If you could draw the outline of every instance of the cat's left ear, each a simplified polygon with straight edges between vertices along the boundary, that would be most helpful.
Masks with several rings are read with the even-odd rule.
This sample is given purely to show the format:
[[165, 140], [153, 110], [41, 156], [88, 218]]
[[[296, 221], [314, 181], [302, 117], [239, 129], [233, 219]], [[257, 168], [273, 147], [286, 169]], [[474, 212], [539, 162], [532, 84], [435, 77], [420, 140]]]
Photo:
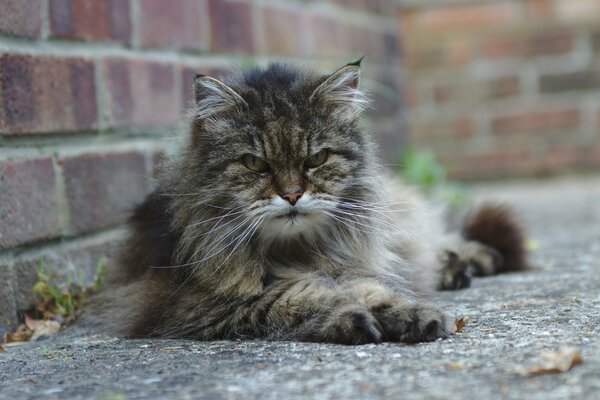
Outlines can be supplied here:
[[206, 75], [197, 75], [195, 79], [193, 89], [194, 89], [195, 113], [196, 118], [203, 119], [210, 117], [216, 114], [230, 111], [237, 107], [247, 107], [247, 104], [241, 96], [231, 88], [222, 82], [216, 79]]
[[344, 66], [325, 79], [314, 91], [310, 97], [310, 101], [315, 103], [318, 102], [324, 105], [330, 105], [335, 106], [337, 115], [345, 119], [354, 119], [360, 115], [360, 113], [370, 105], [370, 101], [362, 90], [359, 89], [362, 58]]

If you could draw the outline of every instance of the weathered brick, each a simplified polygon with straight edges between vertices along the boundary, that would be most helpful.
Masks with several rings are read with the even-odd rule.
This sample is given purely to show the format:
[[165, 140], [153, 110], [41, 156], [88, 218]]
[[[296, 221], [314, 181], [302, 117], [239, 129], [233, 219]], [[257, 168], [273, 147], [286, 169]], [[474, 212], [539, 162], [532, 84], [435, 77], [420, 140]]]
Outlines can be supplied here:
[[573, 33], [569, 31], [552, 29], [551, 31], [539, 32], [530, 36], [514, 35], [507, 37], [494, 38], [487, 41], [484, 46], [486, 56], [492, 59], [507, 57], [522, 57], [563, 54], [572, 50], [574, 43]]
[[208, 0], [209, 13], [211, 24], [211, 49], [218, 51], [253, 53], [255, 48], [253, 36], [253, 21], [251, 11], [251, 4], [224, 0]]
[[556, 15], [559, 20], [573, 23], [571, 22], [590, 21], [597, 22], [598, 15], [600, 15], [600, 2], [597, 0], [579, 0], [575, 1], [559, 1], [555, 2], [556, 11]]
[[378, 71], [371, 71], [371, 75], [366, 75], [365, 77], [372, 81], [369, 92], [372, 102], [372, 111], [377, 114], [394, 113], [398, 110], [401, 105], [402, 101], [401, 91], [397, 79], [395, 70], [391, 69], [382, 69]]
[[109, 39], [130, 43], [131, 30], [129, 2], [120, 0], [49, 0], [49, 14], [51, 34], [56, 37], [72, 38], [88, 40]]
[[360, 10], [365, 10], [373, 13], [382, 14], [388, 11], [388, 7], [385, 6], [390, 2], [386, 0], [333, 0], [334, 3], [337, 3], [343, 6]]
[[489, 82], [488, 95], [492, 98], [499, 98], [511, 96], [518, 94], [520, 91], [520, 85], [519, 78], [515, 75], [498, 78]]
[[600, 70], [595, 70], [591, 71], [583, 71], [561, 74], [544, 75], [540, 77], [539, 86], [541, 92], [548, 93], [575, 90], [588, 90], [600, 88]]
[[591, 38], [593, 50], [596, 52], [600, 52], [600, 31], [597, 31], [592, 33]]
[[143, 154], [136, 152], [87, 154], [69, 157], [61, 157], [59, 161], [63, 171], [67, 201], [70, 213], [70, 234], [81, 233], [117, 224], [123, 221], [135, 204], [142, 200], [147, 191], [147, 172], [145, 168], [145, 158]]
[[537, 110], [528, 112], [493, 118], [491, 123], [493, 132], [498, 134], [540, 132], [574, 127], [578, 125], [580, 120], [580, 111], [573, 109], [555, 109], [553, 110]]
[[301, 35], [297, 32], [307, 32], [309, 23], [308, 16], [303, 10], [285, 10], [273, 8], [267, 8], [263, 10], [262, 25], [262, 35], [266, 53], [271, 54], [295, 56], [306, 55], [308, 50], [308, 45], [306, 35]]
[[533, 175], [539, 168], [538, 163], [535, 158], [528, 150], [516, 149], [510, 149], [506, 150], [499, 150], [484, 152], [479, 154], [471, 155], [462, 154], [457, 156], [454, 161], [444, 160], [445, 165], [449, 165], [449, 175], [453, 178], [463, 180], [486, 179], [519, 175]]
[[57, 186], [52, 161], [48, 156], [38, 158], [0, 160], [0, 249], [34, 242], [59, 236], [62, 228], [60, 216]]
[[204, 49], [207, 45], [207, 39], [204, 33], [204, 28], [208, 23], [205, 12], [206, 4], [204, 0], [182, 0], [170, 2], [166, 4], [164, 0], [145, 0], [138, 3], [140, 7], [139, 22], [139, 44], [143, 47], [168, 47], [196, 49]]
[[94, 80], [94, 65], [90, 60], [79, 58], [64, 58], [7, 53], [0, 55], [0, 106], [3, 117], [0, 121], [0, 129], [4, 134], [37, 133], [82, 130], [93, 128], [97, 122], [96, 91]]
[[156, 62], [116, 58], [103, 60], [102, 69], [105, 76], [107, 94], [105, 100], [108, 113], [108, 122], [113, 126], [169, 126], [177, 122], [180, 114], [182, 97], [179, 85], [175, 85], [175, 68], [172, 64]]
[[3, 333], [10, 331], [15, 328], [17, 323], [16, 319], [17, 313], [15, 298], [15, 294], [13, 286], [15, 281], [12, 264], [0, 261], [0, 338]]
[[10, 35], [28, 37], [34, 38], [40, 36], [41, 18], [41, 6], [39, 1], [7, 0], [0, 0], [0, 33]]
[[497, 2], [493, 3], [475, 4], [466, 5], [433, 7], [421, 10], [416, 17], [415, 22], [417, 29], [428, 31], [441, 31], [446, 32], [450, 30], [481, 29], [487, 29], [492, 27], [505, 26], [513, 24], [519, 21], [521, 16], [520, 9], [520, 5], [516, 2]]

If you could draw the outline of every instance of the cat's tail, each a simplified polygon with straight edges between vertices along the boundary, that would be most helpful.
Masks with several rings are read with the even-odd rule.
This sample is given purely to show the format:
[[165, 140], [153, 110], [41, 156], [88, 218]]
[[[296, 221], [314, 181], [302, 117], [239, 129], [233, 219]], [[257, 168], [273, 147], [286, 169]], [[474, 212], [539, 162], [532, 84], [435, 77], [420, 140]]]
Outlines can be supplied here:
[[464, 221], [463, 230], [463, 236], [470, 241], [476, 241], [494, 249], [499, 252], [503, 259], [495, 272], [500, 273], [527, 270], [529, 266], [527, 259], [527, 255], [524, 229], [516, 216], [511, 209], [504, 205], [492, 203], [488, 203], [480, 206], [469, 213]]

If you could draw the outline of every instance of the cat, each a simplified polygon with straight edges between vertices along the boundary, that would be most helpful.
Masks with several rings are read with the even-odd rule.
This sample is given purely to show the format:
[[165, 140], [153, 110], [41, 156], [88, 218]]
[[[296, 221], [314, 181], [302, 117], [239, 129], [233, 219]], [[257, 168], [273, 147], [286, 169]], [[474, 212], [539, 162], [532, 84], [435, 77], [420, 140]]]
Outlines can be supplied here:
[[461, 232], [447, 234], [441, 217], [415, 190], [386, 174], [376, 160], [374, 142], [360, 125], [360, 115], [371, 104], [360, 86], [361, 60], [347, 64], [330, 75], [321, 75], [307, 68], [278, 63], [233, 75], [223, 80], [199, 74], [194, 81], [194, 107], [187, 121], [185, 137], [176, 152], [166, 160], [156, 188], [135, 211], [130, 221], [130, 232], [114, 269], [110, 270], [108, 287], [87, 307], [90, 318], [110, 332], [129, 337], [161, 337], [201, 339], [261, 338], [350, 344], [433, 341], [451, 335], [451, 320], [425, 300], [432, 289], [461, 289], [470, 285], [471, 275], [488, 275], [527, 267], [522, 231], [516, 218], [504, 207], [487, 204], [467, 217]]

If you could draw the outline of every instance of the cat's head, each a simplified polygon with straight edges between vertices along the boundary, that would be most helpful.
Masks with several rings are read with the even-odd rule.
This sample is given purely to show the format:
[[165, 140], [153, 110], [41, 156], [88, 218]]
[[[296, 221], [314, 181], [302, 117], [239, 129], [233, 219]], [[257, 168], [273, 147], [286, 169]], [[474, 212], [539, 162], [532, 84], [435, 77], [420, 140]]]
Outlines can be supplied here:
[[361, 214], [363, 205], [368, 202], [373, 191], [372, 170], [373, 166], [371, 141], [357, 123], [361, 112], [370, 104], [359, 87], [360, 75], [360, 60], [344, 66], [332, 74], [324, 76], [311, 71], [282, 64], [272, 64], [264, 69], [253, 69], [242, 74], [222, 81], [206, 76], [197, 76], [194, 85], [195, 104], [191, 146], [195, 166], [208, 203], [216, 204], [249, 229], [250, 235], [255, 231], [272, 240], [314, 236], [332, 225], [348, 225]]

